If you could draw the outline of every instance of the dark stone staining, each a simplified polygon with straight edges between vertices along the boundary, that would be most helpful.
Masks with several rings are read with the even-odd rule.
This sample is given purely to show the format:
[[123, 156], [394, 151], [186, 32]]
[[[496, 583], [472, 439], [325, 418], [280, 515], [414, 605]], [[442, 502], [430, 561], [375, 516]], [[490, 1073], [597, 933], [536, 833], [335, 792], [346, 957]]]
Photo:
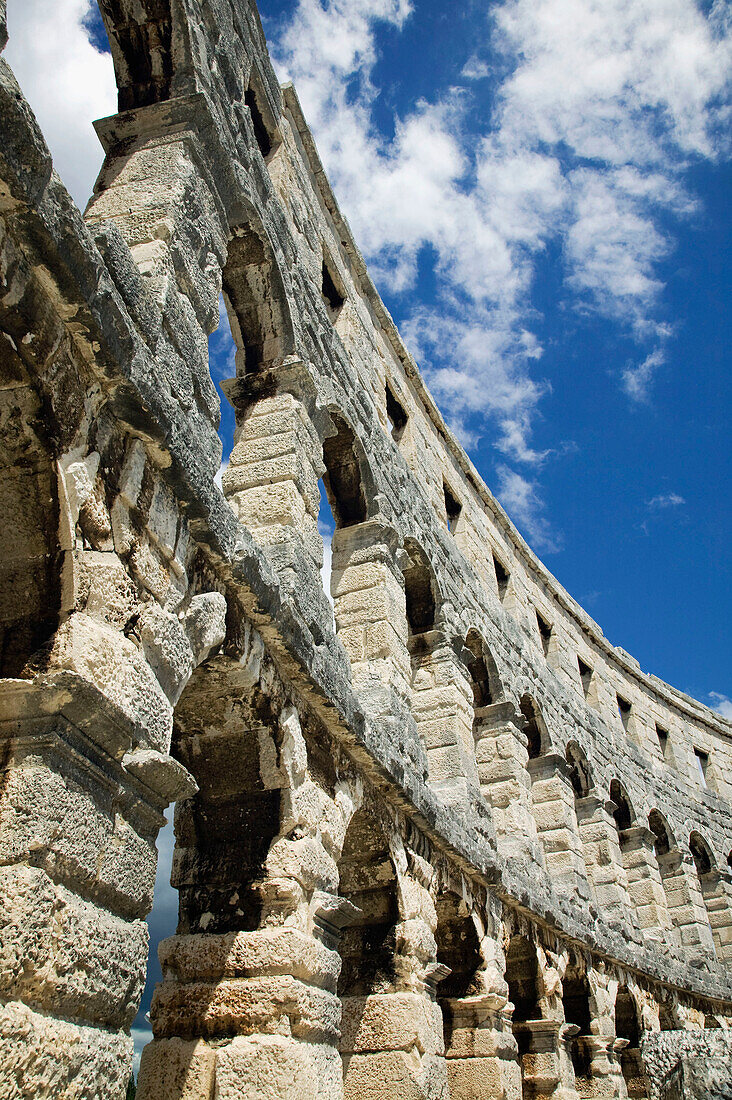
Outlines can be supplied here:
[[349, 826], [339, 864], [340, 893], [361, 911], [356, 922], [345, 930], [340, 947], [342, 966], [338, 987], [339, 997], [360, 996], [389, 991], [395, 981], [396, 924], [398, 920], [397, 886], [395, 872], [384, 833], [367, 811], [362, 809], [355, 814]]
[[713, 868], [713, 859], [710, 851], [706, 843], [698, 833], [693, 832], [690, 836], [689, 841], [689, 847], [698, 875], [700, 876], [708, 874]]
[[142, 107], [169, 99], [174, 72], [172, 20], [169, 0], [141, 0], [134, 4], [127, 0], [99, 0], [113, 55], [118, 85], [118, 107], [120, 112]]
[[349, 527], [367, 520], [367, 510], [362, 481], [361, 467], [356, 454], [354, 433], [341, 417], [334, 417], [337, 429], [337, 434], [326, 439], [323, 446], [323, 456], [326, 472], [323, 479], [332, 513], [337, 527]]
[[668, 830], [662, 816], [657, 810], [652, 810], [649, 816], [649, 826], [654, 836], [654, 848], [657, 858], [665, 855], [669, 853], [671, 848], [671, 843]]

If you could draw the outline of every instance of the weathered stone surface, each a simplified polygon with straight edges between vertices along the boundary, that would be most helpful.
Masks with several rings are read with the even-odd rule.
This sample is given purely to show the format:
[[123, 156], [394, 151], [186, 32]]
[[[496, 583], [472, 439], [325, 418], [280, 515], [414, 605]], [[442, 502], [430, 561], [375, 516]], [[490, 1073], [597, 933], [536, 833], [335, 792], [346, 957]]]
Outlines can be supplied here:
[[[162, 809], [177, 798], [174, 880], [180, 891], [180, 933], [160, 945], [164, 979], [154, 998], [155, 1041], [144, 1054], [138, 1096], [151, 1100], [255, 1098], [476, 1100], [483, 1089], [507, 1100], [551, 1091], [619, 1096], [639, 1082], [638, 1043], [648, 1066], [675, 1073], [664, 1052], [690, 1051], [679, 1072], [688, 1089], [724, 1089], [714, 1053], [732, 1017], [732, 888], [725, 863], [732, 848], [732, 727], [616, 650], [526, 546], [445, 426], [371, 281], [326, 179], [293, 87], [278, 87], [253, 0], [212, 0], [204, 7], [100, 0], [119, 83], [120, 113], [96, 125], [107, 156], [85, 218], [66, 194], [29, 106], [5, 62], [0, 63], [0, 654], [1, 1096], [122, 1097], [131, 1061], [127, 1028], [139, 1001]], [[208, 368], [207, 336], [216, 324], [222, 290], [236, 345], [236, 377], [224, 385], [237, 417], [235, 449], [217, 488], [219, 398]], [[336, 520], [330, 602], [321, 587], [324, 544], [317, 526], [321, 478]], [[699, 1086], [690, 1034], [715, 1072]], [[708, 754], [707, 789], [699, 789], [694, 750]], [[669, 1014], [685, 1030], [677, 1045], [666, 1039]], [[4, 0], [0, 0], [0, 49], [6, 36]]]

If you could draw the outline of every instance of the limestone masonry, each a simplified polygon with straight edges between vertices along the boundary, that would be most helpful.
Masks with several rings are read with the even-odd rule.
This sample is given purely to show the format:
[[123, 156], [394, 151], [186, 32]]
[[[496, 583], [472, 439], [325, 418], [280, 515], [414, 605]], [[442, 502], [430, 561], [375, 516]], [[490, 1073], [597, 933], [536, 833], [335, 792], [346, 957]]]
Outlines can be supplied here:
[[[119, 87], [119, 113], [95, 124], [107, 157], [83, 217], [53, 170], [47, 145], [9, 67], [0, 60], [1, 675], [0, 918], [0, 1098], [123, 1099], [133, 1063], [129, 1030], [143, 990], [159, 828], [175, 800], [177, 933], [159, 947], [164, 978], [152, 1002], [153, 1041], [143, 1053], [137, 1100], [517, 1100], [522, 1097], [732, 1097], [732, 725], [650, 674], [610, 643], [525, 544], [444, 424], [372, 283], [333, 196], [293, 88], [277, 84], [254, 3], [244, 0], [101, 0]], [[219, 400], [209, 373], [207, 336], [216, 328], [222, 289], [237, 348], [236, 376], [223, 386], [237, 414], [235, 446], [219, 492]], [[321, 477], [335, 517], [331, 605], [320, 583], [323, 548], [317, 525]], [[0, 0], [0, 46], [5, 44], [5, 0]]]

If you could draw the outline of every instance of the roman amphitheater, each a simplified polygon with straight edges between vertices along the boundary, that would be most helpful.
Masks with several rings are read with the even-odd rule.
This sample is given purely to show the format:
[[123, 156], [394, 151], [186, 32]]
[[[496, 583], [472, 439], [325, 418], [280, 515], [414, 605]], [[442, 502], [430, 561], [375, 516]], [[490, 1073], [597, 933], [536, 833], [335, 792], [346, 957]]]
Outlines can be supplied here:
[[[48, 148], [10, 68], [0, 61], [0, 316], [2, 323], [2, 691], [0, 1098], [123, 1099], [133, 1061], [130, 1028], [143, 990], [159, 828], [175, 801], [177, 932], [159, 946], [163, 973], [151, 1010], [154, 1039], [143, 1052], [137, 1100], [480, 1100], [732, 1097], [732, 726], [616, 649], [524, 543], [447, 428], [376, 291], [328, 184], [294, 88], [277, 84], [252, 0], [101, 0], [119, 88], [119, 113], [94, 124], [107, 156], [83, 216], [54, 172]], [[217, 325], [222, 290], [237, 347], [236, 376], [223, 385], [238, 418], [234, 450], [220, 490], [219, 400], [209, 373], [207, 337]], [[330, 603], [322, 587], [319, 480], [336, 518]]]

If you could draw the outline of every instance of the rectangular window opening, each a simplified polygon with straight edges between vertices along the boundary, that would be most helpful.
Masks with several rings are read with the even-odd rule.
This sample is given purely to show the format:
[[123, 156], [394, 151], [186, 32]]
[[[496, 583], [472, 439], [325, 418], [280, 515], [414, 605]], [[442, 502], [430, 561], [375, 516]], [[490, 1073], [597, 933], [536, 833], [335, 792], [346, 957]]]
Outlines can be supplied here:
[[616, 695], [618, 713], [624, 728], [626, 731], [629, 729], [632, 707], [631, 703], [619, 695]]
[[499, 599], [502, 603], [507, 593], [510, 577], [510, 573], [494, 555], [493, 560], [498, 588]]
[[261, 112], [258, 106], [254, 90], [250, 84], [245, 94], [244, 101], [250, 112], [255, 137], [262, 156], [266, 158], [272, 150], [272, 141]]
[[332, 312], [337, 313], [343, 305], [345, 299], [338, 289], [333, 276], [325, 259], [324, 258], [322, 266], [322, 294]]
[[665, 729], [657, 724], [656, 725], [656, 733], [658, 741], [664, 760], [668, 759], [669, 747], [669, 732]]
[[462, 511], [462, 505], [457, 499], [445, 483], [443, 482], [444, 499], [448, 528], [449, 531], [454, 534], [456, 529], [457, 524]]
[[401, 439], [408, 420], [408, 416], [405, 410], [394, 394], [388, 382], [386, 385], [386, 411], [390, 426], [392, 438], [397, 442]]
[[699, 776], [702, 787], [706, 789], [709, 785], [708, 780], [708, 769], [709, 757], [707, 753], [694, 747], [694, 754], [696, 759]]
[[578, 656], [578, 665], [583, 692], [586, 700], [589, 694], [591, 686], [593, 674], [593, 669], [580, 658]]
[[553, 630], [552, 625], [545, 620], [538, 611], [535, 611], [538, 629], [541, 638], [542, 646], [545, 656], [547, 656], [549, 651]]

